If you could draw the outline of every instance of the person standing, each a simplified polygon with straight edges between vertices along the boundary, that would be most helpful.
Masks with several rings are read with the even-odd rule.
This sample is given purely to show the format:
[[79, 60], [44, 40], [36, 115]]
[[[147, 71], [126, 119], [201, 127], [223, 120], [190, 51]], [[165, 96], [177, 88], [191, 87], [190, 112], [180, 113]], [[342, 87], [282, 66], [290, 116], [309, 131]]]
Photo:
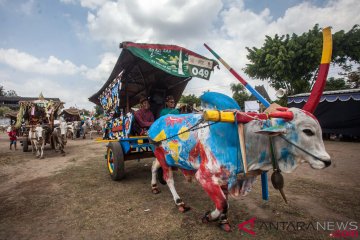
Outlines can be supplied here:
[[14, 149], [17, 150], [17, 146], [16, 143], [17, 139], [15, 126], [12, 126], [10, 132], [9, 130], [8, 135], [10, 139], [10, 150], [12, 150], [12, 145], [14, 145]]
[[160, 115], [161, 116], [163, 116], [169, 114], [180, 114], [179, 110], [175, 108], [175, 101], [173, 96], [171, 95], [170, 95], [166, 97], [166, 106], [165, 108], [161, 110]]

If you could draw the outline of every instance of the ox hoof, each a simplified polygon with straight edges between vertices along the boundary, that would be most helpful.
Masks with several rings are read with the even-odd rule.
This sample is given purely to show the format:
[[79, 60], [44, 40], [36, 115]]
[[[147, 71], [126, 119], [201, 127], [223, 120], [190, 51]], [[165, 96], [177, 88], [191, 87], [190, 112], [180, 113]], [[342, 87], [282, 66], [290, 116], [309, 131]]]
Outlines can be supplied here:
[[217, 220], [217, 217], [216, 219], [212, 219], [211, 216], [211, 211], [207, 211], [209, 212], [206, 212], [202, 219], [202, 223], [206, 223], [213, 222]]
[[231, 227], [229, 223], [221, 223], [220, 222], [219, 227], [226, 232], [231, 232], [232, 231]]
[[220, 219], [219, 222], [219, 227], [226, 232], [230, 232], [232, 231], [231, 228], [230, 224], [226, 215], [225, 214], [221, 214], [219, 218]]
[[44, 156], [41, 156], [40, 159], [44, 159]]
[[184, 205], [186, 204], [180, 204], [182, 205], [178, 205], [178, 210], [182, 213], [184, 213], [192, 209], [191, 208], [191, 207]]
[[152, 190], [151, 190], [153, 194], [159, 194], [161, 192], [159, 188], [156, 186], [152, 186]]

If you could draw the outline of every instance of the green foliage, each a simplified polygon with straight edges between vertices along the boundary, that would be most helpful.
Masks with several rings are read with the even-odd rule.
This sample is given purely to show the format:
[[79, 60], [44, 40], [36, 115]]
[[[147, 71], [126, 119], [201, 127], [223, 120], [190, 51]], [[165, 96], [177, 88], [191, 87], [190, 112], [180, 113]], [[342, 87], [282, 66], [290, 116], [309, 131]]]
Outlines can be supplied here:
[[347, 65], [349, 61], [353, 61], [359, 63], [360, 61], [360, 29], [359, 25], [354, 25], [352, 29], [348, 32], [346, 34], [344, 30], [342, 30], [333, 34], [333, 56], [334, 62], [346, 68]]
[[350, 65], [343, 65], [343, 70], [344, 68], [345, 72], [339, 74], [343, 76], [344, 76], [349, 86], [349, 88], [359, 88], [360, 86], [360, 66], [357, 67], [357, 70], [352, 70], [352, 66]]
[[[317, 74], [317, 72], [321, 58], [322, 48], [322, 35], [321, 30], [317, 24], [311, 30], [299, 36], [295, 34], [282, 36], [276, 35], [273, 37], [266, 36], [264, 45], [260, 48], [247, 48], [248, 52], [247, 58], [250, 60], [250, 64], [247, 64], [245, 71], [249, 76], [263, 80], [268, 80], [271, 86], [277, 89], [282, 88], [286, 89], [288, 94], [291, 95], [309, 91]], [[333, 58], [335, 62], [344, 66], [350, 61], [359, 63], [360, 57], [360, 46], [359, 42], [360, 36], [359, 26], [355, 25], [347, 34], [343, 31], [338, 32], [333, 35]]]
[[0, 86], [0, 96], [5, 96], [6, 93], [3, 86], [1, 84]]
[[202, 103], [201, 102], [200, 98], [194, 95], [194, 94], [191, 94], [187, 95], [182, 95], [179, 101], [180, 103], [184, 103], [187, 104], [191, 106], [193, 106], [194, 102], [195, 103], [197, 107], [198, 106]]
[[232, 93], [233, 91], [233, 96], [232, 96], [237, 102], [241, 108], [242, 109], [244, 109], [244, 102], [249, 100], [250, 96], [246, 91], [245, 87], [240, 83], [236, 84], [232, 84], [230, 85], [231, 89]]
[[13, 90], [8, 90], [6, 94], [6, 96], [10, 97], [17, 96], [18, 96], [16, 92]]
[[18, 96], [16, 92], [13, 90], [11, 90], [5, 91], [5, 89], [1, 84], [0, 86], [0, 96], [7, 96], [9, 97], [14, 96]]
[[13, 111], [8, 107], [4, 106], [3, 106], [1, 107], [0, 108], [0, 117], [4, 117], [6, 113]]
[[359, 66], [356, 71], [352, 71], [347, 75], [348, 79], [348, 81], [350, 84], [352, 88], [360, 88], [360, 66]]
[[350, 87], [343, 78], [336, 78], [332, 77], [328, 79], [325, 87], [325, 91], [331, 91], [345, 89], [351, 88]]
[[104, 114], [104, 111], [102, 107], [97, 105], [95, 107], [95, 117], [98, 117]]
[[80, 111], [80, 115], [90, 116], [90, 111], [85, 109], [81, 109]]

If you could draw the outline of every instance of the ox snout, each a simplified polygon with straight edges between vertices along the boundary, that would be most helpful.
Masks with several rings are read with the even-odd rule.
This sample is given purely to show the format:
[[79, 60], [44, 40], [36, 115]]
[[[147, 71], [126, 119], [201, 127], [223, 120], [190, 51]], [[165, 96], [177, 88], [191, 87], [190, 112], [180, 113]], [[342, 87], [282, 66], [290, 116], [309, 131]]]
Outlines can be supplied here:
[[331, 158], [328, 153], [325, 153], [319, 156], [316, 156], [319, 158], [315, 160], [317, 161], [310, 162], [310, 163], [312, 167], [312, 168], [317, 169], [322, 169], [330, 166], [331, 164]]
[[331, 160], [325, 160], [327, 161], [321, 160], [324, 164], [325, 166], [325, 168], [330, 166], [331, 164]]

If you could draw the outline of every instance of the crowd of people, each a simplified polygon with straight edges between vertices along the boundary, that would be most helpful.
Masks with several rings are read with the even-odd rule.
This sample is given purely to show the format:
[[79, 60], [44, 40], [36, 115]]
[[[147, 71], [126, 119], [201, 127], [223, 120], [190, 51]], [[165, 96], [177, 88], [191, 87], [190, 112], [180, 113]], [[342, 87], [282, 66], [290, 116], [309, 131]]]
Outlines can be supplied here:
[[[146, 97], [142, 97], [139, 102], [141, 108], [134, 113], [134, 118], [135, 120], [132, 127], [132, 131], [134, 135], [146, 135], [147, 131], [155, 120], [154, 114], [150, 111], [150, 100]], [[175, 108], [175, 101], [174, 96], [170, 95], [165, 98], [165, 106], [160, 112], [160, 117], [169, 114], [180, 114], [179, 110]], [[17, 132], [15, 127], [16, 126], [12, 125], [7, 129], [7, 133], [9, 137], [10, 143], [10, 147], [9, 145], [10, 150], [17, 150]], [[85, 126], [91, 129], [94, 124], [90, 118], [86, 118], [81, 121], [79, 130], [80, 136], [85, 135]]]

